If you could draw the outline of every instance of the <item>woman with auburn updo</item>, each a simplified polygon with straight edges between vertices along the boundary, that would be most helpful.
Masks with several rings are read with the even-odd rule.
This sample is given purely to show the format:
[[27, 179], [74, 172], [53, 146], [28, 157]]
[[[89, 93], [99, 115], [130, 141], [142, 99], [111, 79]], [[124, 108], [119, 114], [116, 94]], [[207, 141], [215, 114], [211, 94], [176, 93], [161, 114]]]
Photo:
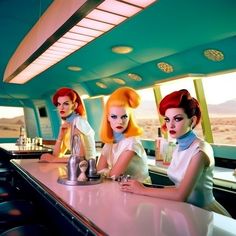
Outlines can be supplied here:
[[41, 155], [40, 162], [67, 162], [69, 158], [65, 156], [66, 152], [71, 149], [71, 131], [73, 127], [73, 133], [80, 136], [81, 143], [78, 144], [80, 151], [79, 155], [83, 156], [87, 159], [94, 158], [96, 157], [95, 143], [94, 136], [94, 131], [91, 127], [88, 122], [85, 118], [85, 109], [82, 102], [81, 98], [75, 90], [69, 88], [63, 87], [56, 91], [52, 99], [53, 103], [57, 108], [61, 118], [62, 122], [60, 129], [59, 134], [54, 147], [53, 154], [46, 153]]
[[134, 180], [130, 180], [127, 182], [121, 184], [121, 190], [127, 192], [150, 196], [160, 198], [176, 201], [187, 202], [199, 207], [225, 215], [230, 216], [226, 209], [215, 200], [213, 193], [213, 172], [215, 164], [213, 150], [210, 144], [199, 138], [193, 130], [200, 121], [201, 117], [201, 111], [198, 101], [190, 95], [190, 93], [185, 89], [172, 92], [163, 98], [159, 106], [159, 112], [164, 118], [165, 122], [162, 128], [173, 138], [177, 140], [177, 145], [173, 153], [171, 162], [167, 170], [168, 177], [172, 180], [175, 185], [173, 186], [163, 186], [163, 188], [152, 188], [145, 186]]
[[129, 175], [133, 178], [141, 182], [145, 182], [150, 183], [147, 161], [147, 156], [141, 142], [138, 137], [142, 134], [142, 130], [136, 123], [134, 119], [133, 110], [135, 108], [140, 104], [140, 97], [133, 88], [123, 87], [114, 91], [110, 96], [105, 106], [100, 135], [101, 141], [105, 143], [101, 152], [97, 167], [99, 173], [101, 173], [107, 177], [115, 178], [122, 175]]

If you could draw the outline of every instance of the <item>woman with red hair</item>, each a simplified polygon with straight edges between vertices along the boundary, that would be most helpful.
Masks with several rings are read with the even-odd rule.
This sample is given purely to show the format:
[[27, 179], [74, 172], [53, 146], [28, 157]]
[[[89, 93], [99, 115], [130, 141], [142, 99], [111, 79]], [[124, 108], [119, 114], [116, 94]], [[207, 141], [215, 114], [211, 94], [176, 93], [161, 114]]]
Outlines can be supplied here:
[[138, 137], [142, 134], [142, 130], [135, 122], [133, 114], [133, 109], [137, 107], [140, 103], [140, 97], [133, 88], [123, 87], [114, 91], [110, 96], [105, 106], [100, 135], [101, 139], [105, 144], [102, 150], [97, 167], [98, 172], [106, 176], [115, 178], [121, 175], [129, 175], [141, 182], [145, 182], [150, 183], [150, 179], [148, 171], [147, 158], [145, 151]]
[[199, 104], [197, 100], [191, 96], [187, 90], [183, 89], [181, 90], [172, 92], [162, 99], [159, 106], [159, 112], [164, 117], [165, 123], [162, 128], [173, 138], [177, 140], [177, 145], [173, 153], [171, 162], [167, 170], [168, 177], [172, 180], [175, 185], [162, 188], [150, 188], [139, 183], [134, 180], [130, 180], [125, 183], [121, 183], [121, 190], [128, 192], [155, 197], [171, 200], [191, 203], [196, 206], [228, 216], [230, 215], [215, 199], [213, 193], [213, 170], [215, 165], [213, 151], [211, 145], [198, 137], [193, 130], [199, 122], [201, 118], [201, 112]]
[[56, 91], [52, 99], [53, 103], [57, 108], [61, 118], [62, 122], [59, 133], [58, 137], [55, 144], [53, 154], [46, 153], [41, 156], [40, 161], [43, 162], [67, 162], [69, 158], [64, 156], [66, 152], [71, 149], [71, 132], [73, 128], [73, 134], [80, 135], [83, 145], [80, 144], [80, 156], [85, 156], [86, 159], [92, 158], [96, 157], [95, 143], [94, 136], [94, 131], [89, 124], [85, 118], [85, 109], [82, 102], [81, 98], [75, 90], [69, 88], [63, 87]]

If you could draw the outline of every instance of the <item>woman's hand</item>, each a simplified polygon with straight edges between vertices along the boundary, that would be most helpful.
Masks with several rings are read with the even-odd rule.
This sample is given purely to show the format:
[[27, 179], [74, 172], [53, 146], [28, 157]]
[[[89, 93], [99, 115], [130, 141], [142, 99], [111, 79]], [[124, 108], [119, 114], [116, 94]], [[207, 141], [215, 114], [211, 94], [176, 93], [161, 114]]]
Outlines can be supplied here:
[[40, 163], [68, 163], [69, 158], [65, 157], [61, 158], [56, 157], [53, 155], [49, 153], [45, 153], [43, 154], [42, 154], [39, 160]]
[[55, 157], [51, 154], [49, 153], [45, 153], [43, 154], [42, 154], [39, 160], [39, 162], [52, 162], [52, 159]]
[[142, 194], [145, 188], [142, 183], [138, 182], [137, 180], [133, 180], [131, 179], [126, 182], [122, 182], [120, 183], [120, 187], [121, 191], [133, 193], [138, 194]]

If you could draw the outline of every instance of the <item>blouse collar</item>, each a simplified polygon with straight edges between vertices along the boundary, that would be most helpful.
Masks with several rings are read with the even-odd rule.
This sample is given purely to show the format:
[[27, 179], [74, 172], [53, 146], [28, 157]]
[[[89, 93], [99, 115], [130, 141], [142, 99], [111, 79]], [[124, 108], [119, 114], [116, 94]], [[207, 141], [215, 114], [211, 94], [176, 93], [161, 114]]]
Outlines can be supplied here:
[[189, 147], [197, 137], [197, 135], [191, 130], [182, 136], [178, 138], [177, 139], [178, 147], [178, 151], [182, 151], [188, 149], [186, 148], [190, 148]]

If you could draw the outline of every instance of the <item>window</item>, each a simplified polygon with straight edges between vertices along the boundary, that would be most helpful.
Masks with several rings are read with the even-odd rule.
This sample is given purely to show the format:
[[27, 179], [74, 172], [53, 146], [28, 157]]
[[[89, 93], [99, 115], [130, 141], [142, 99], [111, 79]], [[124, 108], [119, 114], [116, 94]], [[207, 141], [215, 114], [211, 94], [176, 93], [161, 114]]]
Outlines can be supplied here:
[[209, 113], [212, 130], [213, 135], [214, 143], [219, 144], [225, 144], [236, 145], [236, 95], [235, 91], [236, 85], [236, 72], [222, 75], [213, 76], [205, 78], [202, 81], [204, 88], [206, 100], [208, 107], [208, 113]]
[[40, 107], [38, 108], [39, 114], [39, 115], [42, 119], [42, 117], [47, 117], [47, 114], [46, 107]]
[[24, 116], [24, 112], [23, 108], [17, 107], [12, 107], [0, 106], [0, 138], [10, 138], [17, 137], [19, 136], [20, 128], [21, 125], [25, 125]]
[[134, 110], [135, 118], [139, 126], [143, 128], [143, 135], [140, 137], [143, 139], [156, 139], [158, 135], [158, 127], [160, 127], [160, 123], [159, 121], [157, 109], [155, 101], [154, 93], [152, 88], [147, 88], [149, 89], [137, 90], [137, 91], [141, 97], [141, 103], [139, 107]]

